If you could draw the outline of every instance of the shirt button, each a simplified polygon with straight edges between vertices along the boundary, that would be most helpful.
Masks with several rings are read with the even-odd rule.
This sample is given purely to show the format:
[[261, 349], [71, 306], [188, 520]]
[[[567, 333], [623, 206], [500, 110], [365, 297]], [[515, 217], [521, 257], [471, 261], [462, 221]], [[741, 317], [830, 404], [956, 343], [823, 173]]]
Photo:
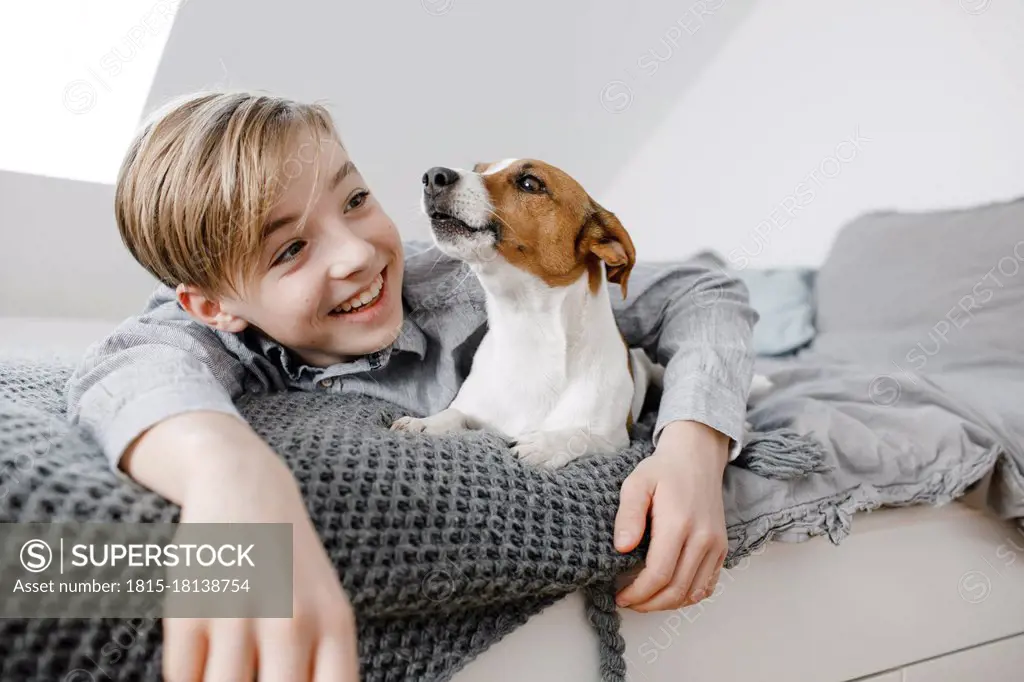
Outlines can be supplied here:
[[325, 378], [320, 381], [319, 384], [322, 388], [329, 388], [333, 383], [333, 378]]

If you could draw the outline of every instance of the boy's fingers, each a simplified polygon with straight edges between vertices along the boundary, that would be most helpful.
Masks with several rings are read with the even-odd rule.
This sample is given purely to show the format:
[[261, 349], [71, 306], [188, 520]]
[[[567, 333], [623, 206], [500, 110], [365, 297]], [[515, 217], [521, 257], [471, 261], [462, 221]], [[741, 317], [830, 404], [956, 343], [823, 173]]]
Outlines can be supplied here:
[[695, 575], [686, 598], [686, 602], [695, 603], [709, 596], [712, 592], [717, 578], [718, 570], [721, 566], [723, 558], [721, 554], [708, 553]]
[[692, 535], [691, 540], [686, 543], [682, 550], [682, 555], [677, 562], [676, 569], [669, 583], [648, 599], [642, 602], [638, 600], [633, 606], [634, 610], [644, 612], [680, 608], [686, 600], [694, 577], [706, 555], [706, 550], [692, 542]]
[[359, 674], [358, 653], [354, 640], [349, 642], [336, 638], [324, 638], [318, 645], [315, 658], [315, 669], [312, 682], [359, 682]]
[[167, 682], [202, 682], [208, 644], [206, 629], [206, 621], [199, 619], [165, 619], [162, 621], [164, 646], [162, 666], [163, 676]]
[[261, 633], [259, 645], [259, 680], [287, 680], [291, 682], [310, 682], [313, 662], [313, 639], [304, 632], [288, 631], [284, 632], [279, 628], [264, 628]]
[[634, 582], [621, 591], [616, 600], [620, 607], [644, 602], [667, 585], [672, 579], [675, 573], [684, 539], [684, 534], [679, 527], [659, 525], [657, 515], [652, 520], [652, 537], [645, 566]]
[[614, 545], [618, 552], [628, 552], [634, 549], [639, 543], [643, 536], [647, 521], [647, 516], [653, 496], [653, 487], [646, 478], [634, 473], [625, 480], [622, 486], [620, 494], [620, 501], [614, 525]]
[[204, 676], [203, 682], [215, 680], [219, 682], [251, 682], [255, 677], [256, 651], [253, 633], [249, 621], [241, 619], [214, 619], [212, 623]]

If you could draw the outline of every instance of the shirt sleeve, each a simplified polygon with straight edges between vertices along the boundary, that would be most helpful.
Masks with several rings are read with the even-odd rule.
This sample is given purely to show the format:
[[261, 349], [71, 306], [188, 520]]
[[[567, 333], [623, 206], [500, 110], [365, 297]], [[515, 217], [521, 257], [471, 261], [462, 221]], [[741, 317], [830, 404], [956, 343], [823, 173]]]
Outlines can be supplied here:
[[243, 392], [245, 370], [241, 362], [226, 349], [213, 330], [194, 320], [178, 305], [172, 290], [161, 286], [150, 298], [142, 314], [125, 320], [106, 338], [90, 347], [70, 377], [65, 388], [68, 420], [83, 426], [100, 444], [112, 467], [117, 470], [123, 452], [134, 439], [150, 427], [170, 417], [190, 411], [211, 410], [240, 416], [233, 400]]
[[674, 263], [637, 263], [628, 278], [628, 298], [623, 301], [617, 286], [611, 285], [610, 293], [617, 321], [628, 346], [643, 348], [651, 359], [665, 367], [662, 396], [653, 437], [655, 446], [664, 427], [674, 420], [700, 421], [730, 438], [730, 461], [736, 458], [742, 448], [746, 409], [754, 365], [753, 330], [759, 316], [749, 304], [748, 290], [741, 280], [717, 268], [710, 268], [694, 260]]

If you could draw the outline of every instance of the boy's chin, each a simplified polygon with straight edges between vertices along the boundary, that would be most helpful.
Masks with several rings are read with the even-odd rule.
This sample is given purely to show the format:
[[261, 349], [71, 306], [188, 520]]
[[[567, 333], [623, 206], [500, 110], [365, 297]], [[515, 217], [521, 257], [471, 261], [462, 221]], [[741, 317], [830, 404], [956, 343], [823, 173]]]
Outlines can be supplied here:
[[387, 328], [370, 332], [358, 341], [354, 341], [349, 333], [346, 338], [340, 339], [335, 352], [341, 356], [358, 356], [371, 354], [385, 349], [393, 344], [401, 333], [403, 318], [399, 315], [396, 323], [388, 326]]

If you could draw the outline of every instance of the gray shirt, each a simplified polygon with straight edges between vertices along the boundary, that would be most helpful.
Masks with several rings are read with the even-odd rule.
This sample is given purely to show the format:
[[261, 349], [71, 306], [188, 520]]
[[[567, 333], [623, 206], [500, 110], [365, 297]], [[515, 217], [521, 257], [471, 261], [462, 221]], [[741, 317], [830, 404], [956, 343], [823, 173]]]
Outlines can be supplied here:
[[[376, 353], [326, 367], [308, 366], [289, 350], [252, 326], [240, 333], [221, 332], [192, 319], [177, 302], [173, 288], [158, 285], [140, 315], [125, 320], [107, 338], [91, 346], [66, 384], [68, 418], [92, 432], [115, 468], [126, 446], [146, 429], [167, 418], [187, 411], [210, 410], [239, 415], [234, 401], [245, 393], [294, 390], [365, 394], [393, 402], [408, 413], [421, 416], [441, 411], [452, 401], [470, 369], [474, 352], [486, 330], [485, 293], [468, 266], [443, 254], [430, 242], [407, 242], [403, 290], [404, 324], [395, 343]], [[628, 298], [623, 301], [617, 285], [611, 291], [615, 318], [628, 345], [642, 348], [666, 369], [654, 440], [656, 444], [664, 425], [677, 419], [702, 422], [731, 438], [734, 457], [741, 443], [753, 363], [752, 329], [757, 319], [743, 282], [718, 270], [711, 270], [694, 260], [680, 263], [637, 263], [629, 277]]]

